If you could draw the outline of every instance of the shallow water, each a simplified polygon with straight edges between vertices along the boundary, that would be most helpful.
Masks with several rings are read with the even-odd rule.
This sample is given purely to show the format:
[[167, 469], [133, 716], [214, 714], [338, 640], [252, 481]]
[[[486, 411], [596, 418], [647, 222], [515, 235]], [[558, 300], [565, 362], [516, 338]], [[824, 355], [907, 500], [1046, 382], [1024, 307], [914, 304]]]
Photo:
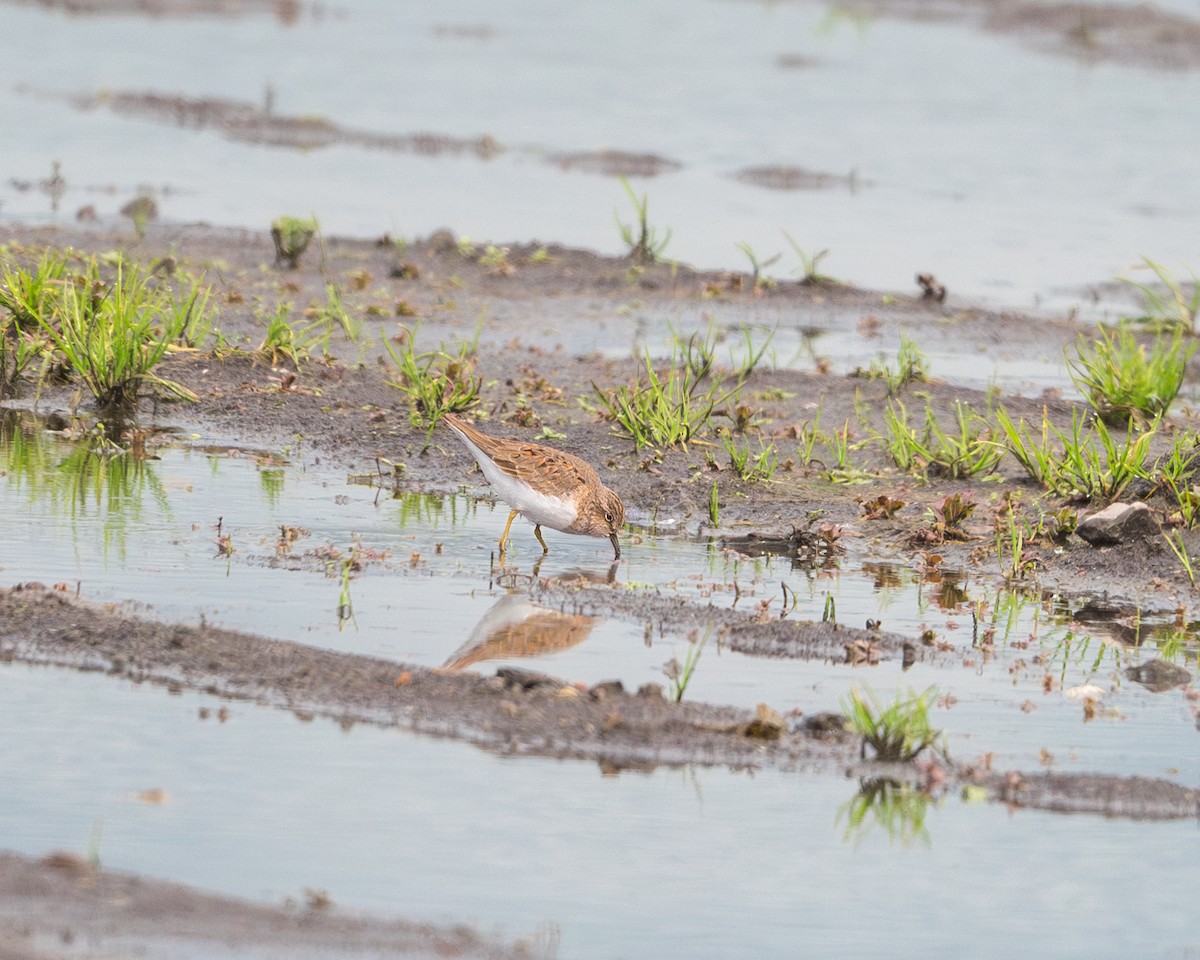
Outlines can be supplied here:
[[[933, 270], [954, 294], [1002, 305], [1093, 309], [1079, 287], [1107, 280], [1148, 255], [1184, 275], [1196, 262], [1192, 228], [1200, 209], [1194, 166], [1195, 143], [1176, 106], [1198, 101], [1200, 74], [1077, 63], [954, 23], [859, 19], [819, 4], [704, 1], [697, 5], [624, 1], [599, 8], [528, 0], [501, 8], [475, 0], [429, 6], [358, 0], [341, 7], [302, 7], [295, 23], [264, 15], [232, 19], [71, 16], [21, 4], [0, 6], [0, 59], [7, 67], [0, 102], [8, 137], [0, 216], [25, 220], [70, 219], [85, 204], [109, 218], [142, 187], [156, 194], [165, 219], [265, 228], [274, 216], [315, 212], [329, 234], [419, 236], [445, 225], [480, 240], [555, 240], [615, 254], [621, 249], [613, 211], [630, 220], [628, 203], [614, 179], [553, 163], [553, 156], [608, 149], [657, 153], [683, 167], [634, 184], [651, 195], [650, 223], [674, 230], [668, 255], [703, 267], [747, 267], [735, 244], [748, 241], [761, 259], [785, 253], [771, 272], [784, 279], [801, 265], [780, 232], [786, 229], [808, 253], [829, 249], [821, 269], [865, 286], [914, 291], [913, 274]], [[378, 134], [490, 135], [507, 150], [483, 160], [471, 153], [429, 155], [338, 146], [300, 151], [229, 140], [213, 132], [73, 107], [68, 97], [107, 92], [230, 98]], [[734, 172], [760, 166], [786, 166], [858, 180], [818, 190], [773, 190], [732, 179]], [[67, 183], [56, 214], [38, 184], [57, 160]], [[79, 56], [80, 50], [136, 50], [136, 57]]]
[[[176, 696], [99, 676], [8, 665], [0, 667], [0, 725], [24, 734], [7, 740], [0, 775], [0, 831], [6, 845], [37, 855], [51, 849], [93, 850], [108, 867], [143, 871], [254, 898], [303, 900], [306, 889], [325, 890], [341, 907], [456, 923], [559, 943], [558, 956], [703, 958], [794, 955], [870, 957], [948, 956], [1011, 957], [1015, 950], [1062, 957], [1187, 956], [1200, 938], [1187, 883], [1129, 883], [1130, 874], [1164, 878], [1190, 876], [1195, 823], [1146, 824], [967, 805], [955, 797], [923, 808], [923, 823], [891, 838], [881, 826], [850, 829], [843, 808], [855, 794], [855, 782], [829, 775], [738, 774], [701, 768], [603, 777], [592, 764], [495, 757], [467, 746], [359, 726], [345, 733], [329, 721], [301, 725], [287, 714], [238, 702], [219, 723], [214, 700], [188, 692]], [[152, 788], [167, 792], [162, 803], [145, 803], [135, 795]]]
[[[716, 957], [789, 954], [800, 940], [814, 955], [899, 956], [1009, 954], [1022, 948], [1064, 955], [1121, 956], [1151, 940], [1165, 951], [1195, 949], [1199, 938], [1185, 884], [1127, 884], [1131, 848], [1146, 875], [1181, 876], [1195, 824], [1145, 825], [971, 805], [956, 797], [869, 807], [856, 827], [849, 808], [858, 785], [839, 776], [693, 769], [602, 776], [593, 764], [497, 757], [463, 744], [320, 720], [304, 722], [285, 712], [91, 674], [12, 664], [0, 667], [0, 729], [9, 730], [0, 771], [0, 832], [7, 846], [36, 855], [57, 848], [96, 852], [104, 864], [272, 901], [323, 888], [340, 905], [560, 942], [560, 956]], [[535, 609], [490, 573], [492, 544], [506, 512], [465, 497], [398, 496], [315, 469], [297, 449], [290, 462], [167, 447], [157, 460], [91, 460], [73, 443], [26, 426], [7, 430], [0, 446], [0, 582], [64, 582], [91, 600], [124, 602], [142, 614], [189, 622], [199, 619], [323, 646], [438, 665], [506, 628], [534, 623], [535, 656], [503, 652], [468, 669], [516, 663], [576, 681], [664, 682], [662, 662], [685, 655], [686, 638], [647, 633], [641, 625]], [[686, 536], [667, 536], [663, 519], [629, 535], [613, 580], [630, 588], [675, 591], [722, 606], [779, 598], [785, 581], [799, 598], [791, 617], [818, 617], [830, 594], [842, 623], [874, 617], [911, 636], [928, 624], [956, 648], [937, 664], [863, 666], [758, 659], [707, 646], [686, 695], [701, 700], [811, 711], [834, 709], [855, 685], [882, 694], [934, 685], [957, 700], [933, 711], [953, 756], [966, 760], [992, 752], [995, 765], [1157, 775], [1192, 784], [1200, 775], [1192, 722], [1179, 691], [1153, 694], [1124, 678], [1121, 667], [1152, 657], [1156, 638], [1136, 650], [1054, 624], [1056, 610], [946, 573], [923, 579], [903, 564], [844, 559], [839, 570], [805, 571], [780, 558], [748, 558]], [[552, 549], [539, 574], [608, 576], [607, 543], [548, 534]], [[356, 543], [366, 567], [348, 582], [355, 619], [337, 627], [343, 580], [328, 547], [350, 553]], [[1094, 721], [1060, 691], [1089, 679], [1106, 690]], [[994, 655], [972, 649], [969, 596], [997, 632]], [[539, 552], [527, 526], [514, 529], [513, 564], [527, 576]], [[1189, 636], [1171, 656], [1195, 670], [1197, 643]], [[282, 525], [308, 530], [281, 553], [276, 548]], [[218, 555], [216, 518], [235, 552]], [[1047, 672], [1059, 686], [1043, 693]]]
[[[484, 671], [515, 664], [588, 684], [617, 677], [632, 689], [649, 682], [669, 686], [664, 665], [689, 656], [689, 639], [633, 623], [551, 609], [528, 599], [529, 576], [611, 582], [613, 588], [678, 594], [701, 604], [752, 609], [765, 602], [769, 615], [820, 620], [829, 601], [839, 622], [863, 626], [869, 618], [912, 638], [928, 628], [952, 649], [905, 672], [897, 660], [872, 667], [748, 657], [706, 639], [687, 697], [748, 707], [765, 702], [780, 710], [835, 710], [855, 685], [891, 697], [895, 691], [936, 686], [945, 699], [938, 718], [957, 757], [994, 752], [997, 762], [1033, 766], [1048, 749], [1055, 768], [1200, 776], [1186, 704], [1178, 690], [1154, 694], [1126, 678], [1125, 668], [1152, 659], [1162, 647], [1173, 660], [1194, 669], [1199, 647], [1195, 634], [1144, 625], [1141, 647], [1122, 644], [1119, 626], [1069, 624], [1065, 605], [1009, 593], [957, 570], [918, 572], [911, 558], [871, 557], [852, 552], [825, 569], [798, 567], [784, 557], [751, 557], [687, 535], [668, 517], [635, 517], [620, 563], [612, 567], [607, 542], [548, 533], [553, 551], [544, 559], [525, 521], [517, 521], [507, 567], [497, 568], [492, 552], [507, 509], [460, 494], [447, 497], [391, 492], [302, 465], [303, 450], [295, 451], [295, 464], [167, 446], [156, 460], [108, 459], [28, 426], [11, 430], [0, 450], [7, 468], [0, 506], [8, 520], [0, 537], [0, 577], [5, 584], [36, 580], [172, 622], [206, 622], [319, 646], [421, 664]], [[1098, 719], [1084, 724], [1081, 704], [1064, 693], [1087, 682], [1104, 690]], [[979, 649], [977, 636], [989, 628], [996, 634], [994, 651]]]

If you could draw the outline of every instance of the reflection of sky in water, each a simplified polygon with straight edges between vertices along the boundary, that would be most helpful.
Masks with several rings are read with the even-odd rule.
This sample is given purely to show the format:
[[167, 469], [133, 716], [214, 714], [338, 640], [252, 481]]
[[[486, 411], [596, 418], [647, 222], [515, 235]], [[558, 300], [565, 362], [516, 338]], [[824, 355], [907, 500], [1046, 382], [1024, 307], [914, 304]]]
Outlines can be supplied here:
[[[37, 181], [59, 160], [69, 183], [62, 216], [88, 203], [110, 216], [141, 186], [169, 189], [159, 205], [167, 219], [258, 227], [284, 212], [316, 212], [329, 233], [421, 235], [446, 225], [478, 239], [555, 240], [614, 253], [620, 246], [612, 212], [626, 201], [615, 181], [545, 163], [546, 155], [610, 148], [654, 152], [683, 163], [683, 170], [648, 180], [651, 222], [674, 229], [669, 255], [706, 267], [749, 266], [734, 244], [747, 241], [763, 260], [785, 251], [774, 272], [784, 278], [800, 265], [780, 233], [787, 229], [806, 251], [831, 250], [821, 268], [865, 286], [915, 291], [913, 274], [932, 270], [956, 294], [1016, 306], [1088, 304], [1075, 287], [1112, 278], [1146, 253], [1177, 271], [1195, 257], [1192, 226], [1198, 211], [1192, 140], [1180, 134], [1177, 104], [1200, 100], [1200, 74], [1079, 63], [1029, 51], [1015, 38], [990, 36], [964, 25], [832, 17], [822, 4], [703, 2], [695, 8], [664, 2], [561, 5], [540, 0], [498, 6], [469, 0], [447, 7], [364, 1], [283, 27], [274, 18], [71, 17], [30, 6], [6, 5], [0, 51], [10, 81], [0, 93], [0, 111], [22, 135], [7, 142], [10, 176]], [[233, 143], [214, 133], [124, 118], [18, 90], [18, 85], [70, 93], [146, 91], [262, 103], [269, 86], [277, 114], [327, 117], [342, 126], [387, 134], [435, 133], [468, 138], [489, 134], [509, 150], [484, 162], [470, 155], [431, 157], [338, 147], [299, 152]], [[773, 191], [731, 179], [737, 170], [775, 164], [844, 176], [854, 169], [865, 186], [811, 191]], [[19, 192], [6, 183], [0, 187], [4, 216], [45, 218], [50, 204], [38, 190]], [[80, 57], [84, 50], [135, 49], [137, 57]], [[803, 70], [779, 67], [780, 57], [811, 60]], [[438, 27], [487, 26], [485, 37]], [[352, 72], [327, 68], [353, 61]]]
[[[1195, 946], [1184, 885], [1126, 884], [1128, 860], [1113, 853], [1136, 843], [1140, 869], [1179, 876], [1193, 823], [1151, 825], [970, 806], [953, 796], [937, 803], [866, 808], [862, 827], [851, 827], [855, 783], [838, 776], [692, 770], [601, 776], [593, 764], [494, 757], [469, 746], [356, 725], [349, 730], [236, 701], [219, 723], [214, 699], [100, 676], [11, 664], [0, 669], [0, 728], [22, 732], [9, 740], [0, 777], [0, 833], [12, 848], [37, 855], [59, 847], [85, 852], [93, 836], [103, 863], [273, 902], [317, 887], [348, 908], [561, 938], [564, 957], [786, 955], [800, 938], [815, 956], [844, 952], [846, 911], [854, 913], [855, 956], [928, 956], [931, 924], [938, 944], [976, 956], [1010, 956], [1014, 949], [1123, 955], [1144, 937], [1126, 922], [1131, 910], [1156, 929], [1156, 942]], [[440, 665], [469, 643], [532, 638], [536, 657], [512, 649], [473, 668], [519, 664], [576, 681], [664, 682], [662, 662], [685, 655], [687, 640], [629, 624], [550, 612], [489, 582], [489, 555], [506, 513], [464, 498], [389, 497], [322, 473], [168, 449], [160, 460], [93, 473], [87, 496], [65, 498], [68, 446], [23, 436], [24, 448], [5, 443], [0, 581], [78, 582], [90, 600], [122, 600], [168, 620], [209, 621], [336, 648]], [[798, 596], [792, 617], [817, 617], [832, 593], [841, 623], [881, 616], [886, 627], [914, 636], [927, 624], [956, 649], [939, 664], [865, 666], [748, 658], [708, 643], [686, 696], [693, 699], [812, 711], [833, 709], [856, 683], [882, 693], [934, 685], [958, 702], [932, 711], [955, 757], [967, 761], [993, 751], [995, 766], [1037, 770], [1043, 747], [1052, 755], [1051, 769], [1136, 772], [1195, 782], [1194, 730], [1179, 692], [1152, 694], [1122, 678], [1123, 664], [1152, 656], [1052, 626], [1043, 608], [968, 581], [969, 602], [949, 572], [923, 582], [904, 564], [846, 562], [843, 571], [804, 572], [785, 559], [745, 558], [701, 544], [641, 534], [627, 546], [616, 580], [721, 606], [779, 604], [781, 580]], [[540, 575], [606, 576], [605, 542], [555, 535]], [[337, 631], [338, 560], [296, 557], [331, 545], [348, 552], [357, 541], [368, 566], [350, 585], [357, 626]], [[1068, 685], [1090, 679], [1107, 691], [1095, 720], [1084, 725], [1080, 703], [1041, 690], [1046, 672]], [[970, 602], [982, 601], [981, 620], [997, 630], [993, 654], [971, 649]], [[538, 551], [526, 525], [513, 542], [514, 563], [526, 574]], [[282, 558], [275, 553], [281, 525], [307, 529]], [[232, 559], [216, 556], [216, 517], [236, 547]], [[135, 792], [165, 789], [163, 805], [135, 802]], [[1176, 658], [1195, 668], [1194, 644]]]
[[[300, 724], [287, 713], [234, 702], [227, 722], [197, 719], [198, 708], [215, 702], [187, 691], [179, 696], [105, 677], [9, 665], [0, 668], [0, 725], [24, 734], [8, 741], [0, 774], [0, 832], [8, 846], [37, 855], [60, 847], [85, 852], [97, 825], [102, 862], [254, 898], [302, 897], [306, 888], [325, 889], [340, 907], [454, 923], [466, 922], [517, 937], [553, 924], [562, 938], [559, 956], [701, 958], [795, 955], [877, 957], [963, 956], [1009, 958], [1015, 950], [1046, 956], [1135, 956], [1153, 944], [1182, 951], [1197, 946], [1192, 891], [1187, 884], [1128, 883], [1130, 849], [1145, 876], [1189, 876], [1195, 823], [1149, 824], [965, 805], [955, 797], [925, 808], [923, 837], [907, 845], [878, 828], [848, 833], [844, 807], [854, 795], [856, 783], [838, 776], [672, 769], [603, 777], [594, 764], [494, 757], [462, 744], [360, 726], [345, 732], [329, 721]], [[163, 805], [138, 804], [129, 795], [152, 787], [168, 791]]]

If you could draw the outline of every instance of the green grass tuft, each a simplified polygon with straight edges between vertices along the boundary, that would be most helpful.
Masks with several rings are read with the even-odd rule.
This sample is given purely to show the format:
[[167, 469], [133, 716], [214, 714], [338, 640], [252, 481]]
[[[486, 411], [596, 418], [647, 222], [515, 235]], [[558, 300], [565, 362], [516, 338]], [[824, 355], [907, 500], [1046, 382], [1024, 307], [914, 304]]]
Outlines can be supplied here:
[[481, 327], [472, 340], [460, 342], [457, 352], [448, 352], [443, 344], [438, 350], [418, 352], [415, 347], [415, 330], [404, 337], [403, 344], [397, 348], [388, 339], [383, 342], [397, 368], [397, 376], [387, 382], [401, 391], [410, 402], [410, 422], [427, 427], [427, 443], [437, 424], [445, 414], [465, 411], [478, 403], [483, 378], [475, 373], [475, 356]]
[[942, 733], [932, 727], [929, 718], [929, 710], [937, 694], [936, 688], [931, 687], [919, 695], [911, 691], [907, 696], [899, 695], [891, 704], [885, 704], [870, 690], [865, 698], [856, 688], [851, 689], [850, 698], [842, 701], [843, 711], [852, 730], [862, 738], [864, 759], [867, 746], [873, 750], [875, 760], [885, 762], [910, 762], [926, 749], [934, 748], [937, 753], [944, 754], [944, 750], [935, 747]]
[[1076, 357], [1067, 361], [1072, 379], [1107, 424], [1123, 424], [1133, 417], [1150, 420], [1166, 413], [1182, 386], [1187, 364], [1195, 349], [1195, 343], [1183, 344], [1183, 332], [1178, 329], [1170, 336], [1155, 336], [1150, 352], [1126, 326], [1111, 331], [1100, 327], [1096, 339], [1088, 340], [1081, 336], [1076, 343]]

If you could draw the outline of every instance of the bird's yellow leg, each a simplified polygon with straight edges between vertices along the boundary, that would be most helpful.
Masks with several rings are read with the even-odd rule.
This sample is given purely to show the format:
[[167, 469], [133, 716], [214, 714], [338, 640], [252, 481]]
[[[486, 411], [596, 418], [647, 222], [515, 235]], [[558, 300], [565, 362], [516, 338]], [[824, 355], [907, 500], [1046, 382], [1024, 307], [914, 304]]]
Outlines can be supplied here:
[[544, 554], [548, 553], [548, 547], [541, 534], [540, 525], [535, 525], [534, 533], [536, 538], [543, 548], [543, 552]]
[[499, 551], [502, 556], [506, 551], [507, 543], [512, 522], [518, 514], [517, 510], [511, 510], [504, 531], [498, 542]]

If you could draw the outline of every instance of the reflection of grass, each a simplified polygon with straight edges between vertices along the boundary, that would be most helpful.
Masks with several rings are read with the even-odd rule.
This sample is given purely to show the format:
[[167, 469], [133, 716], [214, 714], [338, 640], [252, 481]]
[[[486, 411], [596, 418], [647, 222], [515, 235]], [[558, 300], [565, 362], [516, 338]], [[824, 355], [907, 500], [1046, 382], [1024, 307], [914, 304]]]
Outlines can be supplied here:
[[890, 840], [907, 847], [916, 842], [929, 847], [930, 839], [925, 822], [931, 800], [930, 796], [913, 785], [886, 778], [861, 780], [858, 792], [838, 810], [838, 822], [846, 821], [845, 840], [853, 838], [859, 843], [876, 824], [885, 830]]
[[273, 507], [278, 506], [284, 491], [286, 474], [284, 470], [276, 468], [268, 469], [260, 468], [258, 472], [261, 489], [268, 504]]
[[[1099, 672], [1106, 657], [1111, 655], [1114, 668], [1120, 669], [1123, 651], [1121, 646], [1097, 641], [1087, 634], [1081, 635], [1069, 630], [1064, 633], [1044, 662], [1048, 675], [1056, 663], [1060, 664], [1058, 680], [1060, 686], [1066, 686], [1068, 669], [1073, 666], [1081, 671], [1085, 677], [1093, 677]], [[1092, 653], [1094, 643], [1094, 656]]]
[[1200, 660], [1200, 649], [1197, 636], [1194, 632], [1176, 626], [1172, 626], [1154, 632], [1150, 638], [1155, 644], [1159, 657], [1172, 662], [1178, 659], [1195, 661]]
[[134, 456], [116, 445], [99, 430], [68, 448], [64, 457], [61, 452], [65, 444], [47, 439], [36, 425], [25, 424], [13, 414], [0, 420], [0, 461], [10, 485], [55, 514], [74, 520], [94, 512], [102, 518], [105, 548], [115, 547], [121, 557], [125, 556], [125, 537], [127, 526], [141, 518], [143, 504], [149, 495], [162, 513], [169, 516], [170, 510], [166, 492], [151, 462]]
[[1001, 642], [1006, 645], [1014, 639], [1014, 631], [1021, 627], [1024, 613], [1028, 609], [1032, 609], [1034, 616], [1031, 630], [1036, 636], [1041, 609], [1040, 605], [1025, 594], [1017, 590], [1003, 590], [997, 593], [992, 609], [991, 627], [993, 635], [999, 633]]
[[444, 495], [427, 493], [397, 491], [393, 499], [398, 505], [397, 518], [400, 529], [427, 527], [433, 529], [443, 526], [454, 529], [475, 513], [477, 501], [463, 494]]

